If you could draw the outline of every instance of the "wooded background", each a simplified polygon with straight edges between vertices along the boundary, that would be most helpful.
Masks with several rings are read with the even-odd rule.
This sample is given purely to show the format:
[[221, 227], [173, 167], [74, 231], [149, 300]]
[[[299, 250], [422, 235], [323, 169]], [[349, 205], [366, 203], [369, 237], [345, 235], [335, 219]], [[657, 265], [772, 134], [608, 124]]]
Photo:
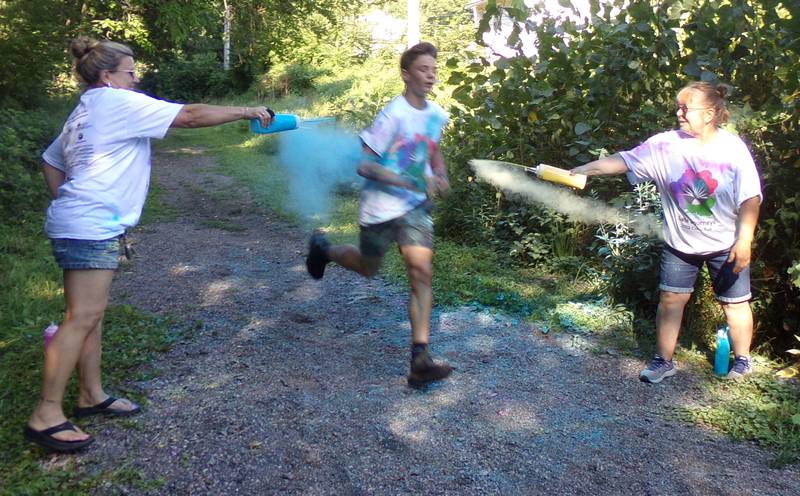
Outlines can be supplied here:
[[[555, 270], [574, 270], [589, 263], [602, 275], [608, 295], [645, 316], [651, 315], [657, 298], [655, 282], [659, 244], [620, 225], [596, 227], [577, 223], [544, 207], [510, 201], [491, 187], [471, 180], [468, 158], [493, 158], [527, 164], [543, 162], [570, 168], [606, 153], [631, 148], [653, 134], [675, 126], [674, 100], [677, 90], [691, 80], [722, 81], [733, 86], [731, 129], [747, 140], [761, 172], [765, 196], [752, 262], [758, 344], [780, 356], [797, 335], [800, 310], [800, 115], [800, 2], [769, 0], [630, 0], [590, 1], [590, 12], [583, 16], [566, 1], [557, 2], [567, 11], [549, 12], [542, 2], [486, 2], [478, 25], [464, 0], [420, 1], [421, 37], [440, 46], [440, 85], [433, 96], [450, 110], [453, 119], [443, 142], [455, 193], [438, 211], [438, 234], [468, 245], [490, 246], [521, 266], [551, 264]], [[13, 238], [21, 232], [40, 232], [46, 196], [38, 170], [41, 150], [52, 139], [79, 90], [72, 76], [68, 42], [80, 33], [127, 43], [136, 51], [143, 92], [178, 101], [205, 101], [242, 95], [265, 100], [313, 92], [330, 99], [330, 112], [357, 126], [368, 122], [382, 105], [400, 90], [396, 58], [406, 39], [376, 39], [366, 15], [377, 10], [402, 21], [407, 13], [405, 1], [131, 0], [112, 1], [0, 0], [0, 255], [7, 262], [24, 255]], [[658, 213], [660, 208], [652, 187], [633, 190], [621, 177], [593, 180], [589, 194], [606, 201]], [[708, 292], [700, 291], [687, 318], [710, 332], [720, 322]], [[483, 32], [510, 27], [508, 42], [515, 54], [499, 57], [482, 41]], [[222, 69], [226, 19], [230, 27], [230, 69]], [[520, 40], [527, 35], [536, 39], [533, 53]]]

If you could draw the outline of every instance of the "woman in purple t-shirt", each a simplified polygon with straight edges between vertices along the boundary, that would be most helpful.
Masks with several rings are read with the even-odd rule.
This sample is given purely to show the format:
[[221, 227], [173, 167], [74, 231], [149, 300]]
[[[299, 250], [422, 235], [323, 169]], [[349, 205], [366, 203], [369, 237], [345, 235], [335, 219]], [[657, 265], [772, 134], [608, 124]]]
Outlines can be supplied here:
[[659, 191], [664, 210], [664, 233], [665, 244], [660, 263], [660, 297], [656, 319], [658, 340], [656, 356], [640, 375], [642, 381], [656, 383], [676, 373], [672, 358], [677, 341], [684, 309], [692, 293], [698, 272], [704, 264], [708, 265], [716, 298], [721, 302], [729, 328], [736, 361], [726, 377], [738, 378], [753, 371], [749, 352], [753, 331], [753, 316], [748, 302], [751, 298], [749, 269], [752, 242], [762, 196], [757, 170], [749, 151], [741, 139], [718, 127], [728, 119], [726, 104], [727, 86], [714, 86], [705, 82], [693, 82], [679, 91], [676, 101], [680, 129], [657, 134], [632, 150], [618, 153], [575, 168], [571, 172], [589, 175], [626, 174], [632, 183], [652, 180]]

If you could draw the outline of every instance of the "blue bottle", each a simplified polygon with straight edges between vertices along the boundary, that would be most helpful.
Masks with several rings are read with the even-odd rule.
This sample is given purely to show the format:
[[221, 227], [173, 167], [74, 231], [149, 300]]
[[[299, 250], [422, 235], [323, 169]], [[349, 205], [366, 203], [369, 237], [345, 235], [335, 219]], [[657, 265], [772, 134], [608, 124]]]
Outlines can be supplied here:
[[250, 122], [250, 128], [252, 132], [260, 134], [266, 134], [291, 130], [299, 128], [300, 119], [296, 115], [288, 114], [275, 114], [272, 121], [269, 126], [264, 127], [258, 119], [252, 119]]
[[729, 358], [730, 354], [729, 329], [728, 325], [725, 325], [717, 331], [716, 353], [715, 354], [714, 371], [716, 375], [721, 376], [727, 375], [729, 371]]

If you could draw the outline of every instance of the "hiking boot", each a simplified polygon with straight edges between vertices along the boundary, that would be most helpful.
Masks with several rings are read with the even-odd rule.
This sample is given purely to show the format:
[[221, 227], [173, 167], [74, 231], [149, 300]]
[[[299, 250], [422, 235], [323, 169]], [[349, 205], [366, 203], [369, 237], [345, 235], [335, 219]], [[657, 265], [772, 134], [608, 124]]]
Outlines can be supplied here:
[[659, 355], [656, 355], [645, 370], [641, 371], [639, 378], [642, 382], [657, 383], [661, 382], [664, 378], [673, 376], [677, 372], [671, 359], [668, 361]]
[[447, 378], [452, 373], [453, 368], [446, 363], [438, 364], [434, 362], [427, 351], [421, 353], [412, 359], [410, 366], [410, 372], [408, 376], [408, 383], [410, 387], [419, 388], [431, 382]]
[[330, 261], [327, 255], [330, 244], [321, 231], [315, 231], [312, 235], [309, 241], [309, 248], [306, 260], [306, 265], [308, 273], [315, 279], [321, 279], [324, 274], [325, 267]]
[[745, 376], [753, 372], [752, 362], [750, 358], [751, 357], [737, 356], [736, 355], [734, 363], [728, 374], [724, 377], [727, 379], [740, 379]]

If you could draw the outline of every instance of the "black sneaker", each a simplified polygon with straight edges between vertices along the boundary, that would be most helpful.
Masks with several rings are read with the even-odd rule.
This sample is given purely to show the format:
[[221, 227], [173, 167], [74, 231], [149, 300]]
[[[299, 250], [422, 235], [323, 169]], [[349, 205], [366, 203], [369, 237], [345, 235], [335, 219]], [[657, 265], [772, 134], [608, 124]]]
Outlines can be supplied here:
[[408, 385], [415, 388], [421, 387], [431, 382], [444, 379], [452, 373], [453, 369], [449, 364], [439, 364], [435, 363], [427, 352], [422, 352], [416, 358], [411, 361], [410, 368], [410, 372], [408, 376]]
[[306, 265], [308, 273], [315, 279], [321, 279], [324, 274], [325, 266], [331, 261], [327, 256], [327, 250], [331, 246], [321, 231], [315, 231], [312, 235], [309, 241], [309, 248], [306, 260]]

